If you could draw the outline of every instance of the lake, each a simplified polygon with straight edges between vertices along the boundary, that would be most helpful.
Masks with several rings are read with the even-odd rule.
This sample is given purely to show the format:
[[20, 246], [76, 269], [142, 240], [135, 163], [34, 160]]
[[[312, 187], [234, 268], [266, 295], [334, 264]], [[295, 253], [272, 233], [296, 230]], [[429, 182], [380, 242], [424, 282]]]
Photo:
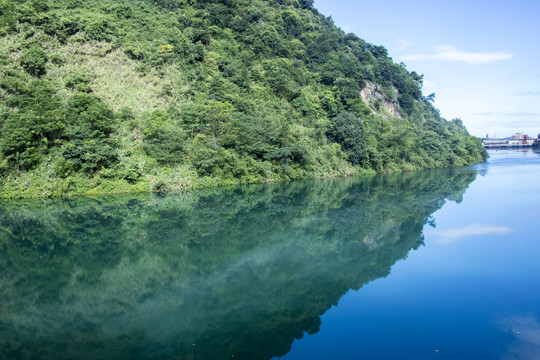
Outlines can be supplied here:
[[491, 151], [489, 162], [469, 167], [370, 177], [335, 179], [194, 191], [186, 194], [146, 195], [0, 202], [0, 359], [300, 359], [540, 359], [540, 246], [537, 230], [540, 219], [540, 153], [530, 151]]

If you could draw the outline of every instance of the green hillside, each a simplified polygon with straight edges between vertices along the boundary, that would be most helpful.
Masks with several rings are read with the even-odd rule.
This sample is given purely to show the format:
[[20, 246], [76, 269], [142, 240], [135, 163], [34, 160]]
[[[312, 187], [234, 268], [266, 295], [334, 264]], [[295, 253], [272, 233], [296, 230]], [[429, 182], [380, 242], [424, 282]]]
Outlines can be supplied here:
[[281, 0], [99, 0], [0, 0], [0, 197], [24, 197], [123, 192], [181, 190], [186, 188], [363, 174], [466, 165], [483, 161], [487, 156], [478, 139], [470, 136], [460, 120], [445, 121], [432, 104], [433, 97], [422, 95], [422, 76], [392, 61], [384, 47], [372, 45], [353, 34], [346, 34], [312, 6], [313, 1]]

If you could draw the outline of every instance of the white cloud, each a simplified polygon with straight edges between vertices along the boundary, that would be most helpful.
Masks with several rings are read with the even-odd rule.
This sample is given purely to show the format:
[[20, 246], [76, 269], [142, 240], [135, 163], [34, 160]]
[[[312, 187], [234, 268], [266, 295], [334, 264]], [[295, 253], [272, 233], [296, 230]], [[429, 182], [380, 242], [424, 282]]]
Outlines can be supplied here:
[[[526, 117], [530, 118], [535, 117], [540, 117], [540, 113], [534, 112], [477, 112], [479, 113], [475, 113], [472, 115], [479, 116], [495, 116], [514, 117]], [[535, 121], [534, 122], [536, 124], [539, 122]], [[533, 122], [534, 121], [532, 119], [531, 122]]]
[[423, 83], [423, 87], [426, 88], [433, 88], [437, 86], [438, 85], [434, 82], [429, 80], [424, 80]]
[[485, 53], [479, 52], [467, 52], [448, 45], [438, 46], [434, 47], [435, 52], [431, 54], [415, 54], [403, 55], [401, 58], [405, 61], [432, 60], [454, 61], [472, 64], [485, 64], [493, 62], [507, 60], [515, 56], [514, 55], [505, 51]]
[[412, 45], [412, 42], [409, 40], [402, 38], [398, 38], [397, 41], [398, 44], [397, 49], [398, 50], [402, 51], [407, 49], [408, 48]]
[[473, 236], [482, 235], [505, 235], [513, 231], [513, 229], [507, 227], [490, 225], [484, 224], [472, 224], [462, 228], [443, 230], [437, 230], [435, 229], [426, 231], [426, 234], [429, 235], [438, 237], [437, 243], [448, 244], [452, 244], [457, 242], [465, 238]]

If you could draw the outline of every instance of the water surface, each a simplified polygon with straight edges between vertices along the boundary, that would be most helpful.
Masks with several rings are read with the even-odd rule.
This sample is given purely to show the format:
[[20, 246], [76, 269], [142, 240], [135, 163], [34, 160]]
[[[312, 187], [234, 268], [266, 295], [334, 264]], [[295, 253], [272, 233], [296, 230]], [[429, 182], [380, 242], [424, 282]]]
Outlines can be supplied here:
[[538, 257], [540, 250], [535, 234], [539, 222], [540, 156], [533, 152], [492, 152], [490, 162], [472, 167], [368, 178], [353, 178], [199, 191], [180, 195], [154, 195], [5, 202], [0, 204], [0, 358], [12, 359], [269, 359], [277, 357], [296, 359], [338, 358], [349, 359], [535, 359], [540, 355], [540, 289]]
[[395, 264], [388, 277], [371, 282], [358, 291], [351, 291], [340, 300], [338, 304], [322, 316], [323, 325], [319, 333], [295, 342], [286, 359], [322, 359], [326, 358], [369, 359], [540, 359], [540, 245], [538, 231], [540, 216], [540, 154], [529, 151], [491, 151], [488, 163], [471, 167], [480, 174], [470, 185], [460, 202], [449, 202], [431, 216], [433, 227], [428, 225], [424, 228], [425, 246], [410, 252], [408, 258]]

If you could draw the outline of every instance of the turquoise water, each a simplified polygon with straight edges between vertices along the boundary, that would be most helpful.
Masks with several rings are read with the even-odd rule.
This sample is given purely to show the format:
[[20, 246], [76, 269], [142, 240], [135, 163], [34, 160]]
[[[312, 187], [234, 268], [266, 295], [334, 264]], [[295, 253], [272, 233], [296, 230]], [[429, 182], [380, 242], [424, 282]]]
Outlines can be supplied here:
[[540, 218], [540, 155], [534, 152], [494, 151], [488, 163], [471, 167], [368, 178], [348, 178], [286, 184], [205, 190], [181, 195], [153, 195], [8, 202], [0, 203], [0, 359], [270, 359], [278, 357], [300, 359], [540, 359], [540, 246], [536, 234]]

